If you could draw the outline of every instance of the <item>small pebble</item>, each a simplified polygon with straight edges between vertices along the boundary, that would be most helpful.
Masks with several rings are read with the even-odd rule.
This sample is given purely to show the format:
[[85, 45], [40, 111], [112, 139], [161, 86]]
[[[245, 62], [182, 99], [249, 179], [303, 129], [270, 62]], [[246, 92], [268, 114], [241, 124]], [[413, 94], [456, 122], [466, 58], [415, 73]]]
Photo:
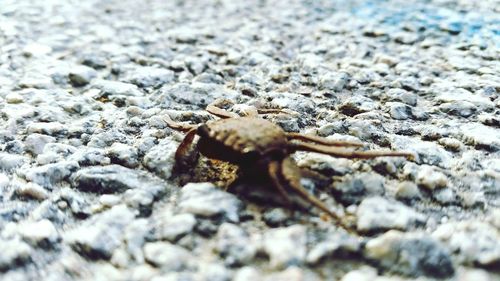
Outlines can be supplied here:
[[363, 200], [359, 206], [357, 213], [357, 230], [363, 232], [372, 232], [391, 229], [402, 229], [404, 230], [416, 225], [423, 224], [426, 217], [403, 204], [395, 202], [392, 202], [382, 197], [372, 197]]
[[270, 257], [270, 267], [278, 269], [294, 265], [301, 265], [304, 261], [306, 257], [306, 243], [307, 239], [306, 234], [306, 228], [301, 225], [293, 225], [288, 227], [268, 230], [264, 235], [264, 240], [263, 244], [264, 250]]
[[416, 200], [421, 198], [421, 194], [417, 186], [417, 185], [412, 182], [408, 181], [400, 182], [397, 186], [396, 193], [395, 195], [397, 199], [402, 200]]
[[447, 176], [435, 168], [431, 166], [427, 165], [422, 165], [416, 177], [416, 183], [420, 186], [432, 191], [433, 190], [446, 187], [448, 184], [448, 180]]
[[222, 215], [230, 221], [235, 222], [239, 222], [239, 210], [241, 209], [242, 205], [241, 201], [232, 194], [222, 191], [212, 184], [208, 183], [190, 183], [182, 187], [178, 205], [181, 211], [204, 217], [211, 217], [217, 215]]

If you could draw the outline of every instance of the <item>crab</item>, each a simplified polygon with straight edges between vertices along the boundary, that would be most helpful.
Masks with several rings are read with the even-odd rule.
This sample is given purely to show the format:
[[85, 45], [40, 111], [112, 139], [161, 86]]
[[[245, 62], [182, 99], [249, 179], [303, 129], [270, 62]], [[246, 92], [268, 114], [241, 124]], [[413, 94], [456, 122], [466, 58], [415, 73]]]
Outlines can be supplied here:
[[260, 114], [279, 113], [285, 112], [280, 109], [259, 109], [250, 107], [244, 112], [244, 116], [222, 109], [219, 105], [233, 104], [228, 100], [217, 100], [206, 107], [206, 111], [220, 118], [196, 125], [173, 121], [168, 114], [163, 118], [168, 127], [187, 133], [177, 149], [175, 155], [176, 164], [183, 165], [189, 165], [191, 150], [196, 136], [200, 136], [195, 146], [195, 150], [208, 158], [231, 163], [237, 165], [240, 169], [254, 173], [267, 175], [276, 189], [288, 205], [291, 203], [287, 189], [293, 191], [305, 200], [322, 211], [335, 220], [341, 225], [347, 228], [338, 215], [332, 211], [319, 199], [307, 191], [301, 184], [301, 170], [290, 155], [298, 151], [314, 152], [342, 158], [362, 158], [367, 159], [385, 156], [414, 158], [413, 153], [394, 151], [361, 151], [347, 148], [358, 148], [364, 145], [358, 142], [332, 140], [312, 135], [284, 131], [281, 127], [265, 119], [259, 117]]

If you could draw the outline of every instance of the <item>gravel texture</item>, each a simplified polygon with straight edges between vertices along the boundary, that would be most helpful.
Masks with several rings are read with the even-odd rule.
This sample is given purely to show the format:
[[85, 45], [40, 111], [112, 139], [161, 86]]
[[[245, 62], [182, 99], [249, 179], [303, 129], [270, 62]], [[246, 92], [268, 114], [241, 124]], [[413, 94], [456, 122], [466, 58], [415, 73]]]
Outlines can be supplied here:
[[[193, 1], [122, 1], [2, 0], [0, 4], [0, 280], [283, 280], [438, 280], [483, 281], [500, 280], [500, 6], [497, 0], [473, 1], [424, 0], [420, 1], [297, 1]], [[333, 139], [365, 142], [367, 148], [412, 151], [416, 159], [386, 158], [367, 160], [338, 159], [311, 153], [295, 153], [297, 164], [323, 176], [304, 178], [302, 183], [357, 231], [351, 234], [312, 210], [288, 210], [266, 182], [240, 182], [234, 189], [223, 189], [235, 176], [234, 167], [204, 158], [193, 159], [192, 168], [182, 175], [174, 172], [174, 153], [183, 135], [167, 127], [163, 117], [200, 124], [213, 118], [203, 110], [206, 105], [219, 98], [231, 99], [236, 104], [226, 109], [239, 113], [261, 107], [285, 109], [292, 113], [265, 116], [287, 131], [313, 134]]]

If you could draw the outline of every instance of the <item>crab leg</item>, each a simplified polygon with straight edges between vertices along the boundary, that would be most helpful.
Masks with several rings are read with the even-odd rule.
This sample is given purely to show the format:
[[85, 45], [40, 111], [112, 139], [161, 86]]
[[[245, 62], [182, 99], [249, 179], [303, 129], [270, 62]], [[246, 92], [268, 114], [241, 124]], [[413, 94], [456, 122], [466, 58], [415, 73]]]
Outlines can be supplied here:
[[189, 148], [193, 142], [195, 136], [197, 132], [196, 128], [192, 128], [192, 129], [188, 131], [188, 132], [181, 143], [180, 144], [176, 151], [175, 155], [175, 159], [177, 163], [180, 163], [185, 164], [186, 154], [187, 156], [189, 152]]
[[338, 215], [330, 210], [325, 204], [316, 197], [308, 192], [301, 184], [299, 175], [300, 171], [296, 165], [291, 158], [285, 158], [281, 164], [280, 170], [282, 178], [287, 182], [287, 184], [303, 198], [321, 210], [326, 213], [332, 218], [337, 221], [338, 224], [348, 231], [353, 231], [350, 227], [346, 225]]
[[231, 118], [240, 117], [237, 114], [229, 112], [214, 105], [211, 104], [206, 107], [206, 111], [216, 116], [224, 119]]
[[315, 171], [308, 168], [301, 167], [300, 170], [302, 176], [305, 177], [311, 178], [315, 178], [319, 179], [323, 181], [329, 180], [330, 179], [326, 176], [320, 173]]
[[415, 157], [413, 153], [408, 152], [390, 151], [353, 151], [342, 148], [324, 146], [305, 143], [292, 143], [291, 146], [292, 151], [304, 151], [315, 152], [330, 155], [335, 157], [350, 158], [361, 158], [366, 159], [386, 156], [393, 157], [406, 157], [411, 159]]
[[274, 185], [279, 192], [285, 200], [286, 204], [290, 207], [291, 205], [290, 199], [285, 189], [285, 188], [282, 184], [280, 177], [281, 172], [279, 171], [281, 170], [280, 163], [276, 161], [274, 161], [268, 164], [268, 172]]
[[337, 146], [345, 146], [362, 147], [363, 145], [364, 144], [358, 142], [344, 141], [331, 140], [324, 138], [316, 136], [297, 133], [289, 132], [287, 132], [286, 135], [288, 139], [306, 141], [308, 141], [319, 144]]
[[164, 118], [163, 119], [167, 124], [167, 126], [173, 129], [185, 132], [195, 129], [199, 126], [197, 125], [195, 125], [177, 122], [173, 121], [168, 114], [165, 114]]
[[239, 117], [239, 115], [235, 113], [229, 112], [217, 106], [217, 105], [222, 103], [229, 104], [233, 104], [232, 101], [225, 99], [218, 99], [206, 106], [206, 111], [216, 116], [224, 119], [231, 118]]
[[258, 114], [272, 114], [287, 113], [285, 112], [281, 109], [277, 109], [269, 108], [268, 109], [262, 108], [258, 109], [260, 108], [257, 109]]

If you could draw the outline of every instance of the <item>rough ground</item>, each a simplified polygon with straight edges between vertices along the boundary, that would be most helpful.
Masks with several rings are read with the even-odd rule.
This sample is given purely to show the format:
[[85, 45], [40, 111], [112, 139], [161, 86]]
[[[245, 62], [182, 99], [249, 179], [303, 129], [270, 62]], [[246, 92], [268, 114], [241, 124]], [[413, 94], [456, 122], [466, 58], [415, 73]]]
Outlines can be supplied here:
[[[498, 1], [364, 1], [233, 1], [31, 0], [0, 0], [0, 280], [374, 280], [444, 280], [475, 281], [500, 280], [500, 5]], [[224, 181], [227, 174], [209, 171], [214, 164], [202, 159], [187, 178], [188, 183], [208, 177], [211, 182], [179, 184], [179, 175], [172, 175], [173, 154], [183, 135], [166, 127], [163, 117], [167, 114], [180, 121], [202, 122], [213, 118], [202, 110], [216, 98], [228, 98], [240, 105], [282, 108], [298, 112], [294, 116], [268, 116], [286, 130], [365, 142], [367, 148], [413, 151], [418, 157], [412, 162], [398, 157], [373, 160], [348, 160], [298, 152], [295, 157], [300, 166], [329, 176], [331, 182], [305, 179], [302, 183], [355, 227], [358, 234], [349, 234], [314, 212], [291, 211], [272, 201], [231, 194], [213, 185]]]

